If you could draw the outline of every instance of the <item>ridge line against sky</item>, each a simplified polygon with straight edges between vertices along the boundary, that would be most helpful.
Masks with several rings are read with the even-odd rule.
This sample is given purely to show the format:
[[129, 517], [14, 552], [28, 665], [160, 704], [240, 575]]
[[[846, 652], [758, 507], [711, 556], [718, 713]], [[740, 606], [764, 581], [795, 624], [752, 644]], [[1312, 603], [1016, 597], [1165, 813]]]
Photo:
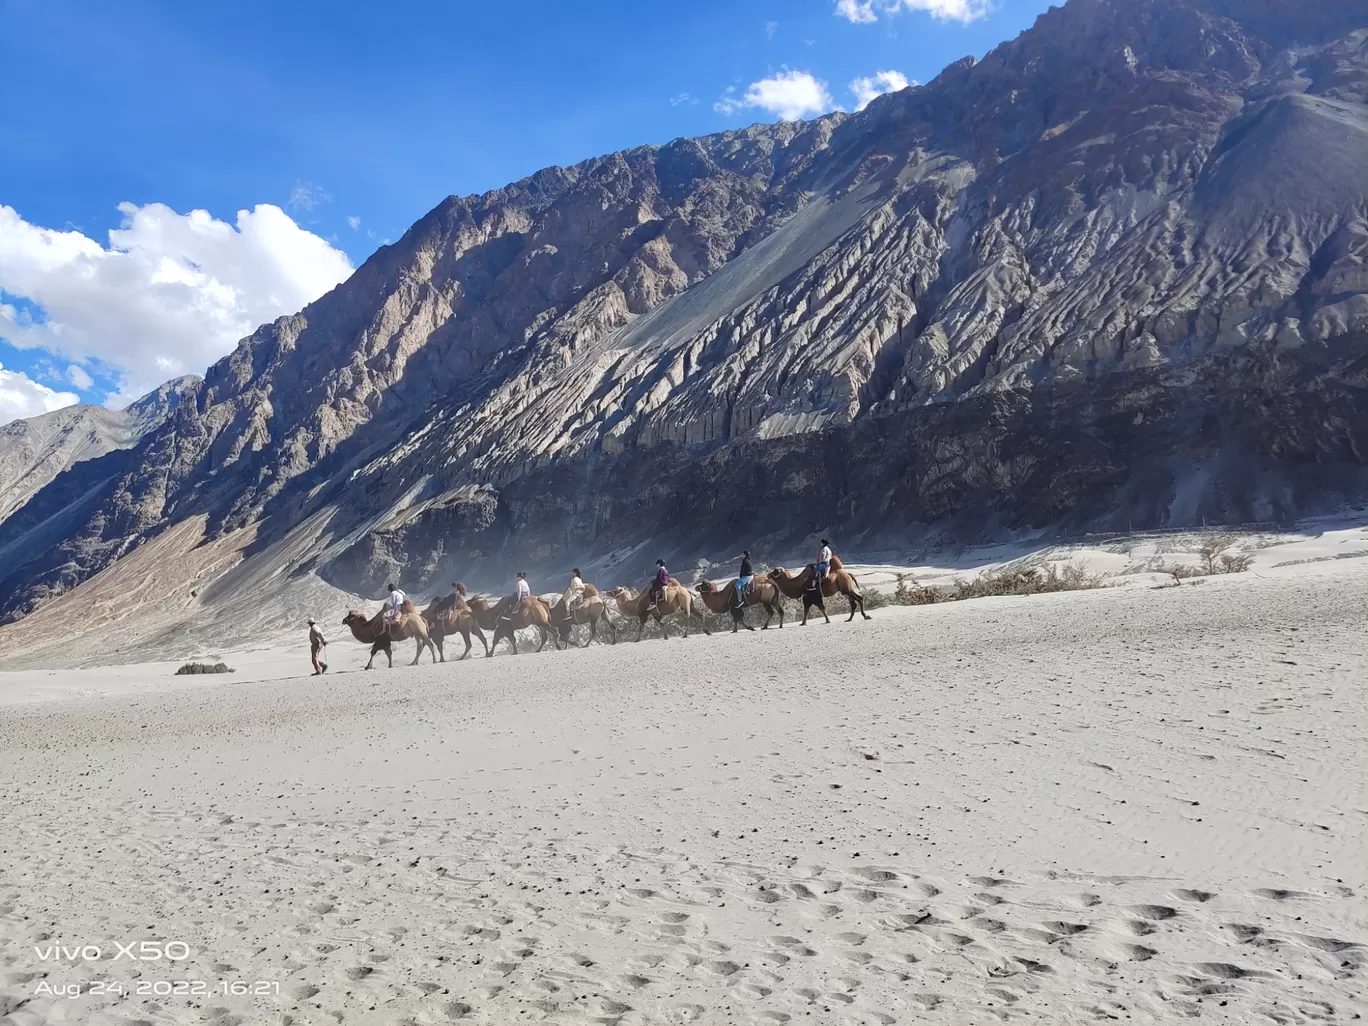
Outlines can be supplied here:
[[304, 0], [283, 10], [265, 0], [246, 0], [232, 8], [129, 0], [117, 10], [85, 0], [12, 0], [0, 8], [0, 88], [17, 102], [2, 129], [10, 158], [0, 169], [0, 423], [82, 401], [121, 407], [173, 376], [202, 372], [260, 324], [296, 311], [347, 277], [377, 246], [397, 236], [447, 195], [487, 192], [550, 165], [763, 121], [807, 119], [836, 110], [858, 111], [879, 95], [929, 78], [967, 53], [979, 56], [1023, 30], [1048, 6], [1043, 0], [700, 0], [687, 12], [643, 12], [639, 4], [602, 0], [575, 9], [534, 0], [516, 22], [474, 4], [411, 0], [388, 6], [380, 20], [371, 5]]

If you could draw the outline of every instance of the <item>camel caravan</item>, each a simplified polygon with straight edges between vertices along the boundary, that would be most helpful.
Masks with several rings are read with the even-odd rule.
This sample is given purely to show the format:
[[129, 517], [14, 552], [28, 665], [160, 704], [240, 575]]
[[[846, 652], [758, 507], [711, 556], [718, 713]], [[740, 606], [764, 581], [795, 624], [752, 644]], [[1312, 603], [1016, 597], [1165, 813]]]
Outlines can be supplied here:
[[[803, 626], [814, 607], [830, 623], [824, 600], [844, 596], [849, 606], [848, 623], [858, 615], [868, 620], [864, 597], [856, 580], [822, 538], [819, 559], [796, 574], [777, 566], [761, 577], [755, 574], [749, 552], [743, 552], [738, 575], [722, 584], [704, 580], [692, 590], [671, 576], [663, 560], [657, 560], [655, 576], [640, 592], [622, 585], [603, 595], [575, 569], [564, 593], [554, 602], [532, 594], [525, 573], [517, 573], [515, 592], [497, 600], [470, 594], [464, 583], [454, 582], [449, 594], [432, 599], [422, 612], [393, 581], [386, 585], [389, 595], [383, 608], [372, 617], [353, 609], [341, 620], [358, 642], [372, 646], [365, 670], [372, 670], [376, 654], [383, 653], [392, 668], [394, 644], [412, 639], [418, 644], [411, 665], [418, 665], [425, 650], [434, 662], [445, 662], [445, 640], [459, 635], [465, 647], [458, 659], [469, 658], [473, 650], [472, 634], [481, 643], [486, 657], [493, 656], [500, 642], [506, 640], [515, 655], [518, 651], [517, 631], [530, 629], [536, 632], [540, 652], [550, 640], [556, 649], [589, 646], [603, 630], [610, 643], [616, 643], [618, 630], [609, 610], [610, 599], [623, 619], [637, 621], [636, 641], [641, 641], [647, 622], [653, 619], [668, 639], [671, 623], [678, 621], [687, 639], [691, 625], [709, 635], [708, 614], [731, 615], [732, 632], [757, 629], [745, 621], [746, 608], [763, 607], [765, 631], [776, 617], [780, 630], [784, 625], [784, 599], [801, 600]], [[589, 629], [581, 646], [574, 639], [574, 630], [581, 625]]]

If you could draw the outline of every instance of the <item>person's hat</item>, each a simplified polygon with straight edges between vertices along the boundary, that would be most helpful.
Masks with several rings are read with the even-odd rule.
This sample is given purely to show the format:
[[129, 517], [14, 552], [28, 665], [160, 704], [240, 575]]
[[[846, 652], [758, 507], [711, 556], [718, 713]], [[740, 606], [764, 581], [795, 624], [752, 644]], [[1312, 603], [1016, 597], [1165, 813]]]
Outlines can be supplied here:
[[316, 620], [309, 618], [306, 622], [308, 625], [312, 626], [316, 624]]
[[662, 566], [662, 568], [665, 564], [663, 560], [664, 559], [659, 559], [655, 562], [657, 566]]
[[750, 557], [750, 553], [749, 550], [743, 550], [743, 551], [742, 555], [746, 557]]

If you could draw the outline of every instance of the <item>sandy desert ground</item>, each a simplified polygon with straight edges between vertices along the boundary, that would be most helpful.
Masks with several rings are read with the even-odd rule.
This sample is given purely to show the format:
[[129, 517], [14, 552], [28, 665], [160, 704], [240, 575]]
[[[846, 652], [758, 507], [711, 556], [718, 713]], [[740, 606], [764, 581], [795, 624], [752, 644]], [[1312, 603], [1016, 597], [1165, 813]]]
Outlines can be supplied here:
[[[760, 1023], [1350, 1023], [1367, 1013], [1368, 865], [1364, 853], [1368, 559], [1309, 556], [1246, 574], [1157, 590], [1139, 573], [1123, 588], [876, 611], [873, 620], [358, 673], [365, 649], [336, 642], [329, 676], [310, 679], [301, 649], [238, 654], [234, 678], [168, 678], [169, 665], [0, 675], [0, 1024], [52, 1023]], [[86, 944], [101, 948], [98, 960], [66, 954]]]

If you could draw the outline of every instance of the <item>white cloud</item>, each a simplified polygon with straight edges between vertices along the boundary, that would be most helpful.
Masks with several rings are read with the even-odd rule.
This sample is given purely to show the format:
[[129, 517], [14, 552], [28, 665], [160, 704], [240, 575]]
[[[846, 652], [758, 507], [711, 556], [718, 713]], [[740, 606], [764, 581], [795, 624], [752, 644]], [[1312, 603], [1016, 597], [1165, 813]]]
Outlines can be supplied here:
[[301, 181], [296, 183], [289, 200], [289, 205], [296, 210], [310, 211], [316, 206], [331, 202], [331, 195], [312, 182]]
[[5, 370], [0, 364], [0, 426], [17, 419], [35, 416], [80, 402], [76, 394], [69, 392], [58, 392], [34, 381], [21, 372]]
[[695, 104], [699, 101], [688, 92], [682, 92], [670, 98], [670, 102], [671, 106], [678, 106], [684, 104]]
[[773, 39], [778, 27], [778, 22], [773, 20], [765, 22], [765, 31], [767, 39]]
[[728, 115], [747, 108], [760, 108], [786, 121], [797, 120], [809, 115], [820, 115], [835, 108], [834, 101], [825, 84], [806, 71], [787, 70], [768, 78], [753, 82], [742, 96], [736, 97], [734, 89], [728, 89], [713, 107], [717, 112]]
[[0, 304], [0, 337], [20, 348], [41, 349], [71, 361], [101, 360], [123, 374], [119, 391], [135, 396], [177, 375], [201, 371], [261, 324], [302, 308], [351, 274], [348, 256], [299, 226], [280, 208], [266, 203], [238, 213], [235, 227], [199, 209], [182, 215], [162, 204], [124, 205], [122, 227], [109, 232], [108, 248], [78, 231], [60, 231], [29, 224], [11, 207], [0, 205], [0, 291], [21, 302]]
[[850, 83], [850, 89], [856, 98], [856, 111], [862, 110], [873, 100], [882, 94], [903, 89], [916, 82], [910, 82], [901, 72], [880, 70], [874, 76], [857, 78]]
[[352, 229], [355, 230], [359, 229], [362, 220], [357, 216], [347, 216], [347, 222]]
[[67, 370], [67, 377], [76, 387], [84, 390], [91, 388], [94, 383], [93, 379], [83, 368], [75, 364], [71, 364]]
[[880, 13], [891, 15], [903, 9], [924, 12], [939, 20], [954, 21], [968, 23], [986, 16], [990, 8], [990, 0], [837, 0], [836, 13], [854, 23], [869, 23], [877, 21]]

